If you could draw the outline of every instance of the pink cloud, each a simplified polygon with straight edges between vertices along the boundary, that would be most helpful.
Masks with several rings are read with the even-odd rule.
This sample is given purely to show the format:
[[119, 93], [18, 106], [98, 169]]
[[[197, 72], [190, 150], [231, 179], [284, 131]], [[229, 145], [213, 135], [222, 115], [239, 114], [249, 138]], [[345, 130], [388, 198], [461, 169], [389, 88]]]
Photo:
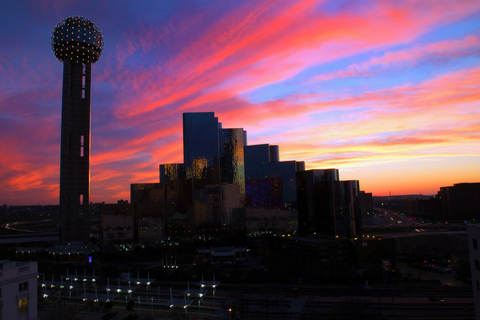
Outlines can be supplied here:
[[[477, 155], [472, 149], [478, 139], [478, 111], [480, 71], [478, 67], [441, 74], [419, 84], [409, 83], [392, 88], [355, 93], [339, 88], [338, 92], [297, 94], [258, 103], [247, 100], [250, 92], [274, 83], [292, 79], [310, 68], [371, 52], [406, 45], [438, 27], [469, 17], [480, 9], [478, 1], [458, 1], [453, 7], [449, 1], [372, 2], [367, 6], [352, 2], [332, 13], [321, 10], [322, 1], [279, 1], [245, 2], [241, 1], [235, 11], [210, 13], [211, 9], [184, 11], [157, 25], [139, 22], [119, 36], [124, 39], [94, 67], [94, 89], [108, 87], [102, 94], [106, 107], [93, 96], [92, 110], [98, 114], [92, 133], [92, 199], [115, 201], [117, 197], [127, 198], [130, 182], [152, 182], [158, 180], [158, 163], [182, 162], [181, 111], [214, 111], [226, 127], [242, 127], [249, 132], [249, 143], [280, 144], [282, 159], [311, 160], [310, 166], [339, 165], [344, 167], [427, 157], [433, 155], [445, 157]], [[19, 62], [0, 65], [0, 120], [18, 128], [2, 127], [0, 147], [10, 153], [0, 155], [0, 176], [5, 185], [3, 194], [13, 201], [20, 201], [24, 193], [14, 194], [7, 190], [29, 191], [40, 199], [56, 199], [58, 195], [59, 126], [61, 90], [61, 81], [40, 85], [48, 79], [61, 79], [61, 65], [49, 63], [53, 56], [38, 57], [38, 68], [32, 67], [30, 56], [20, 54]], [[317, 80], [370, 74], [380, 68], [403, 68], [434, 59], [453, 59], [475, 55], [480, 42], [478, 35], [469, 35], [461, 39], [444, 41], [388, 52], [342, 70], [320, 76]], [[322, 114], [348, 110], [327, 122], [322, 122]], [[0, 62], [9, 62], [18, 49], [13, 53], [0, 52]]]
[[345, 70], [337, 71], [333, 73], [325, 74], [314, 77], [312, 81], [325, 81], [337, 78], [351, 77], [356, 76], [372, 76], [378, 73], [374, 68], [382, 67], [383, 69], [407, 65], [414, 66], [426, 60], [451, 59], [476, 55], [480, 48], [480, 37], [469, 35], [462, 39], [448, 40], [416, 47], [409, 49], [387, 52], [382, 56], [374, 57], [367, 61], [362, 63], [356, 63], [349, 66]]
[[[215, 99], [219, 97], [211, 92], [219, 91], [223, 95], [233, 95], [292, 77], [308, 67], [336, 59], [387, 45], [404, 43], [431, 29], [435, 25], [455, 20], [470, 14], [478, 5], [470, 1], [463, 1], [453, 9], [444, 3], [430, 3], [419, 7], [416, 3], [408, 3], [397, 7], [380, 2], [373, 5], [372, 9], [359, 13], [353, 8], [335, 16], [328, 16], [315, 10], [315, 2], [306, 1], [282, 7], [265, 2], [253, 10], [248, 5], [214, 22], [207, 31], [166, 65], [163, 69], [176, 70], [175, 75], [162, 74], [162, 68], [139, 74], [131, 74], [133, 86], [138, 88], [140, 83], [145, 93], [141, 99], [133, 104], [138, 106], [132, 109], [132, 101], [127, 100], [116, 112], [117, 116], [128, 118], [149, 112], [167, 105], [179, 102], [197, 94], [207, 95]], [[194, 99], [183, 106], [183, 111], [196, 104]], [[153, 38], [152, 43], [158, 42], [153, 33], [147, 33], [143, 36]], [[131, 50], [141, 50], [138, 45]], [[149, 42], [150, 38], [141, 41]], [[206, 100], [205, 95], [200, 103]], [[264, 19], [268, 13], [269, 19]]]

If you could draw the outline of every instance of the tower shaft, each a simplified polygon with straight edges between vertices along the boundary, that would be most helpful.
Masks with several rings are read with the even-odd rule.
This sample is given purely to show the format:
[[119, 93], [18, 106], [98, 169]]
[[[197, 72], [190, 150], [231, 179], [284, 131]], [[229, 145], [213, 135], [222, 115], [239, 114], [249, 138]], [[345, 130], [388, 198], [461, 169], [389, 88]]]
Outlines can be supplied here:
[[61, 243], [74, 242], [88, 242], [89, 238], [90, 210], [89, 211], [90, 193], [90, 124], [91, 112], [90, 108], [91, 74], [91, 63], [76, 63], [67, 58], [63, 60], [64, 68], [62, 102], [61, 150], [60, 187]]

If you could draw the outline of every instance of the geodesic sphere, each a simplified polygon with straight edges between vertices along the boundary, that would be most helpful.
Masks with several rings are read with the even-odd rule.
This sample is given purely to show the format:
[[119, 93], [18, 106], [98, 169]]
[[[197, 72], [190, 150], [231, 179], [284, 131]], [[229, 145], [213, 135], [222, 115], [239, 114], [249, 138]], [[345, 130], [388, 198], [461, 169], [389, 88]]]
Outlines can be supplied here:
[[103, 50], [104, 44], [103, 36], [99, 28], [91, 21], [83, 17], [73, 16], [60, 21], [54, 28], [51, 38], [51, 46], [54, 53], [58, 60], [62, 62], [67, 58], [77, 63], [94, 63], [99, 60]]

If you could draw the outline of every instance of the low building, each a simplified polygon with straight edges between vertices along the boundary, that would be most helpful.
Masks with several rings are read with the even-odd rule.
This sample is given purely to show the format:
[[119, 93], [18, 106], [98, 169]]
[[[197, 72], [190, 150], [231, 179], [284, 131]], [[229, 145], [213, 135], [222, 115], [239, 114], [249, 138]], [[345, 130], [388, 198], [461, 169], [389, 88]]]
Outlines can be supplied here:
[[37, 262], [18, 262], [6, 260], [0, 260], [0, 319], [4, 319], [15, 320], [13, 319], [24, 320], [37, 319], [37, 275], [38, 271]]
[[247, 247], [239, 246], [241, 247], [222, 247], [198, 248], [197, 253], [196, 260], [206, 262], [208, 261], [214, 264], [218, 263], [229, 264], [235, 263], [241, 261], [245, 261], [248, 256], [248, 252]]

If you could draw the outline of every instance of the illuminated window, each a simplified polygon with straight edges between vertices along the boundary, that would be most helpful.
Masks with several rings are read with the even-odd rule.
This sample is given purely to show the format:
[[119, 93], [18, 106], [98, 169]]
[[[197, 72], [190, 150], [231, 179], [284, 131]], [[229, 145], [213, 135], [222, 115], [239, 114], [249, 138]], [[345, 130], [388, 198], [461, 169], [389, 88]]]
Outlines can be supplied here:
[[28, 312], [28, 298], [22, 298], [24, 299], [19, 299], [18, 303], [18, 307], [19, 313], [20, 315], [24, 314]]

